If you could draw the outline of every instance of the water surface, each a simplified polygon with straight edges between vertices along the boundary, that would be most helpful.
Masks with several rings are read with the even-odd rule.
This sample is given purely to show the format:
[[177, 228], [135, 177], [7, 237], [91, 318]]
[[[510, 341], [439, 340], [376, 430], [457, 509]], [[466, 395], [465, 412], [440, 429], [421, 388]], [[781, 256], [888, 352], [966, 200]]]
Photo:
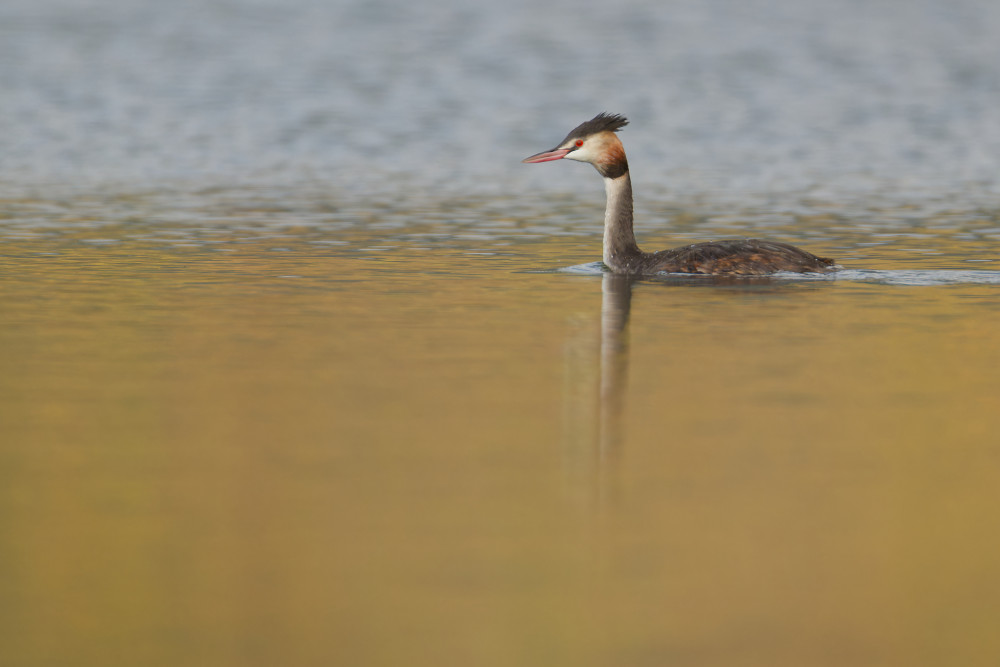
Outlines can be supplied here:
[[[274, 1], [148, 2], [8, 0], [0, 8], [0, 543], [0, 663], [7, 665], [997, 665], [1000, 544], [995, 536], [1000, 425], [1000, 184], [999, 6], [986, 2], [789, 2], [449, 3]], [[731, 280], [669, 276], [630, 282], [599, 270], [602, 187], [588, 166], [518, 164], [600, 110], [626, 113], [634, 122], [623, 133], [636, 186], [639, 243], [649, 250], [709, 239], [755, 236], [794, 243], [842, 263], [835, 277]]]
[[15, 664], [309, 664], [314, 663], [657, 664], [666, 657], [682, 664], [944, 664], [926, 655], [976, 657], [998, 649], [989, 619], [996, 600], [994, 523], [1000, 293], [981, 241], [996, 234], [995, 222], [970, 214], [940, 231], [932, 218], [905, 228], [890, 214], [858, 235], [827, 228], [810, 239], [804, 219], [768, 231], [861, 267], [833, 280], [644, 280], [633, 284], [593, 271], [562, 272], [599, 255], [598, 222], [579, 229], [565, 221], [590, 213], [584, 205], [556, 204], [549, 234], [500, 214], [497, 201], [442, 202], [436, 215], [405, 223], [409, 209], [388, 207], [366, 215], [323, 198], [206, 192], [165, 208], [156, 198], [4, 202], [2, 349], [4, 648]]

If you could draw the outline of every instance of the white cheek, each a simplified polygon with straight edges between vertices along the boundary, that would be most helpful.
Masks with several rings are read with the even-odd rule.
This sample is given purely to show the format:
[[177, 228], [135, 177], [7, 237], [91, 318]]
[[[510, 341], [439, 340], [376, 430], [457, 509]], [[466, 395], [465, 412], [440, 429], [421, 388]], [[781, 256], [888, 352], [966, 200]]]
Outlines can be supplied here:
[[566, 155], [564, 159], [570, 159], [583, 162], [591, 162], [593, 157], [587, 147], [584, 147], [573, 151]]

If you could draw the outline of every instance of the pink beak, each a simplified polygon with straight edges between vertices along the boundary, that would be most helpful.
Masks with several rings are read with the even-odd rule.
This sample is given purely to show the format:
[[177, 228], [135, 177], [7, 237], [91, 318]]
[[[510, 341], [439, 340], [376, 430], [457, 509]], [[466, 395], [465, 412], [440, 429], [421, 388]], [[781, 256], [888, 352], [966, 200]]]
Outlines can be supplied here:
[[526, 158], [521, 162], [525, 163], [538, 163], [557, 160], [564, 158], [570, 152], [570, 149], [556, 149], [539, 153]]

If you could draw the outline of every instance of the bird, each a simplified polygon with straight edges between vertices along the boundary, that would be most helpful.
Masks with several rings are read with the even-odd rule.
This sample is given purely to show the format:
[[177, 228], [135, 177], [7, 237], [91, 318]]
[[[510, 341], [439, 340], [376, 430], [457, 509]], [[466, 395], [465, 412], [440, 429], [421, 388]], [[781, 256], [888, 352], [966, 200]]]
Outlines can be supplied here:
[[539, 163], [567, 159], [592, 164], [604, 179], [607, 199], [603, 243], [603, 263], [614, 273], [640, 276], [670, 273], [740, 276], [763, 276], [778, 272], [825, 273], [838, 270], [834, 260], [818, 256], [786, 243], [752, 239], [710, 241], [649, 253], [639, 249], [633, 231], [633, 196], [628, 164], [624, 147], [617, 133], [630, 122], [622, 115], [603, 112], [573, 129], [555, 148], [524, 158], [523, 163]]

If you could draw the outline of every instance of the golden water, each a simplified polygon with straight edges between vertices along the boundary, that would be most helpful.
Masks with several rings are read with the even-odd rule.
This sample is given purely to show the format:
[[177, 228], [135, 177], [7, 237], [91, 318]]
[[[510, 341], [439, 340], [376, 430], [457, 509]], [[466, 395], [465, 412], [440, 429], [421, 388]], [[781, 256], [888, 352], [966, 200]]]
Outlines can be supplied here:
[[[712, 283], [624, 282], [607, 277], [544, 271], [595, 260], [595, 237], [560, 236], [521, 243], [481, 234], [449, 246], [443, 224], [379, 231], [377, 214], [364, 226], [258, 226], [247, 224], [121, 223], [100, 225], [63, 219], [49, 227], [26, 225], [0, 245], [0, 664], [28, 665], [993, 665], [1000, 650], [996, 611], [1000, 602], [1000, 372], [1000, 288], [996, 284], [900, 285], [861, 280]], [[822, 243], [789, 236], [794, 228], [767, 231], [866, 269], [967, 269], [960, 258], [990, 256], [980, 242], [926, 226], [920, 238], [873, 251], [867, 232]]]

